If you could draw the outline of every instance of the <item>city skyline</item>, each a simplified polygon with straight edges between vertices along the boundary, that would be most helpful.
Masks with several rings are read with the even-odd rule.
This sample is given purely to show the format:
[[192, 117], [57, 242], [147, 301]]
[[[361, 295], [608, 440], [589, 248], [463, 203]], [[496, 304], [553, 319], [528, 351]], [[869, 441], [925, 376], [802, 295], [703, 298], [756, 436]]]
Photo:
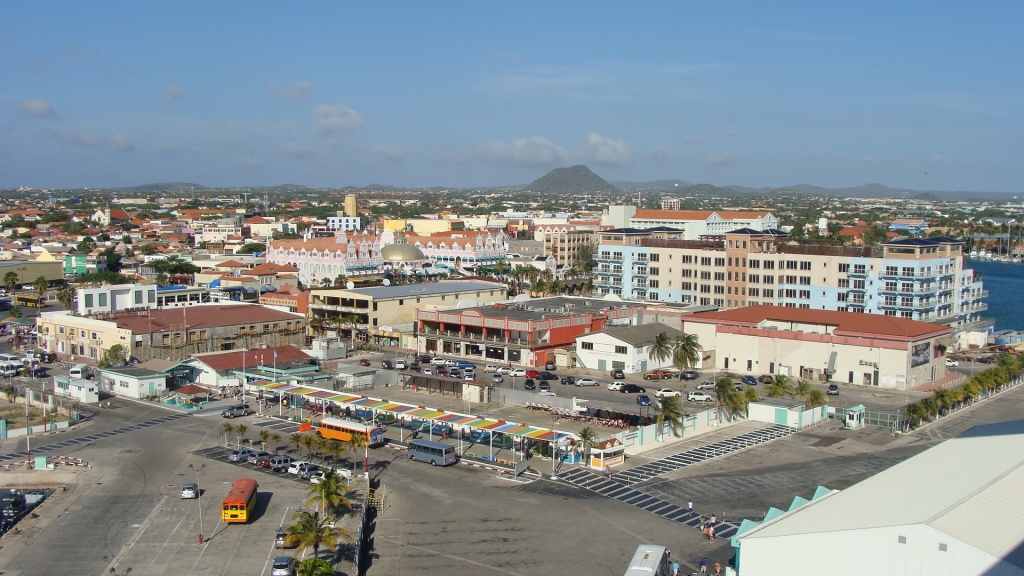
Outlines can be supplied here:
[[428, 7], [411, 3], [384, 6], [320, 5], [302, 12], [266, 3], [243, 7], [53, 3], [42, 5], [8, 4], [0, 8], [0, 116], [5, 136], [0, 146], [0, 187], [114, 187], [183, 180], [213, 186], [296, 184], [329, 187], [369, 184], [470, 187], [524, 184], [555, 167], [585, 163], [606, 179], [639, 181], [672, 178], [723, 185], [845, 187], [877, 182], [896, 188], [1020, 192], [1022, 139], [1019, 25], [1024, 9], [1008, 3], [980, 12], [953, 5], [892, 7], [885, 4], [836, 9], [794, 3], [785, 7], [645, 5], [642, 9], [611, 4]]

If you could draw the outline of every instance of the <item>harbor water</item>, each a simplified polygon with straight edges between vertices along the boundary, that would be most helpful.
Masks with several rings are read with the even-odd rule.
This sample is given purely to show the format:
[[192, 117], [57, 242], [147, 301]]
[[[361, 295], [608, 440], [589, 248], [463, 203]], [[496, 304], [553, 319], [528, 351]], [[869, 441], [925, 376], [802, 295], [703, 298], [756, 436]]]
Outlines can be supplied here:
[[989, 297], [985, 300], [989, 307], [987, 311], [983, 313], [983, 317], [991, 317], [995, 319], [995, 330], [1024, 330], [1024, 264], [975, 259], [968, 259], [965, 266], [981, 273], [984, 287], [989, 293]]

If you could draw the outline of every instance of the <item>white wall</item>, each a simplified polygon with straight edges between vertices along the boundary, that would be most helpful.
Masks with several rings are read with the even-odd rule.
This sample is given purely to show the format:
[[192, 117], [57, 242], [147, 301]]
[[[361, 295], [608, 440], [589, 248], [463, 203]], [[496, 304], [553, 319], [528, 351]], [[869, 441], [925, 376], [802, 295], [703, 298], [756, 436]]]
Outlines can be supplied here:
[[[577, 355], [585, 367], [590, 370], [601, 370], [600, 363], [603, 359], [605, 363], [603, 370], [612, 370], [616, 361], [624, 363], [623, 371], [627, 373], [637, 373], [662, 368], [672, 367], [671, 359], [661, 362], [653, 360], [648, 357], [650, 346], [643, 346], [638, 349], [631, 344], [624, 342], [605, 333], [594, 333], [577, 337]], [[616, 346], [623, 346], [627, 349], [625, 354], [615, 353]], [[588, 350], [583, 348], [584, 342], [593, 344], [593, 350]]]
[[[156, 307], [156, 285], [133, 284], [135, 285], [110, 285], [93, 288], [81, 288], [76, 291], [77, 297], [76, 309], [79, 315], [113, 312], [131, 309]], [[136, 293], [141, 293], [141, 304], [136, 302]], [[88, 306], [90, 299], [92, 305]]]
[[[832, 532], [815, 532], [809, 528], [806, 534], [765, 538], [741, 538], [739, 576], [819, 576], [826, 574], [837, 576], [967, 576], [971, 575], [1000, 576], [1024, 576], [1024, 570], [1001, 562], [993, 556], [925, 525], [910, 525]], [[939, 551], [939, 543], [947, 544], [947, 552]], [[906, 544], [899, 544], [898, 536], [906, 536]]]

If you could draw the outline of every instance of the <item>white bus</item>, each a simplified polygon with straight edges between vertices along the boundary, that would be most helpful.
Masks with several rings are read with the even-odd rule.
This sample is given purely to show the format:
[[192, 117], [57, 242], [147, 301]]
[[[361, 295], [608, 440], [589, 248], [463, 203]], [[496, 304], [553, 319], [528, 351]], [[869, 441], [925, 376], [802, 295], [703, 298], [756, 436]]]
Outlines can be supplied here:
[[641, 545], [637, 549], [626, 571], [624, 576], [672, 576], [672, 569], [671, 552], [663, 546], [651, 545]]
[[418, 440], [411, 440], [408, 445], [408, 456], [410, 460], [428, 462], [433, 466], [439, 465], [446, 466], [454, 464], [459, 460], [454, 446], [443, 443], [416, 439]]

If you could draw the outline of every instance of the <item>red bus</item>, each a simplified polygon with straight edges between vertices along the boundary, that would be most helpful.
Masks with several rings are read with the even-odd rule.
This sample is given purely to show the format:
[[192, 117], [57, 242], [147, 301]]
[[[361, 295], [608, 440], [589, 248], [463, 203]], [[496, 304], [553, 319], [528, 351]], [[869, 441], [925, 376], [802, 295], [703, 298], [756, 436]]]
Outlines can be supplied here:
[[245, 523], [249, 520], [256, 505], [258, 492], [258, 484], [255, 479], [242, 478], [235, 481], [222, 505], [222, 520], [227, 523]]

